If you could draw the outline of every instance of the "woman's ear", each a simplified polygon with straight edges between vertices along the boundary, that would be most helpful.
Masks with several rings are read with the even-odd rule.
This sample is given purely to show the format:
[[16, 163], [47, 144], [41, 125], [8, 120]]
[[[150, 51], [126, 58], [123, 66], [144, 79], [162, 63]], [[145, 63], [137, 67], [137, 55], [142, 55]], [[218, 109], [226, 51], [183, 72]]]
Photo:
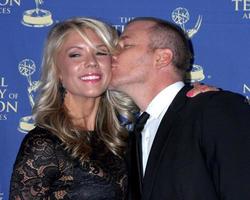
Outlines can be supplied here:
[[59, 81], [62, 82], [63, 80], [63, 79], [60, 69], [57, 69], [56, 73], [58, 76]]
[[169, 49], [156, 49], [155, 52], [155, 66], [159, 68], [165, 67], [167, 66], [171, 63], [172, 63], [173, 56], [173, 52]]

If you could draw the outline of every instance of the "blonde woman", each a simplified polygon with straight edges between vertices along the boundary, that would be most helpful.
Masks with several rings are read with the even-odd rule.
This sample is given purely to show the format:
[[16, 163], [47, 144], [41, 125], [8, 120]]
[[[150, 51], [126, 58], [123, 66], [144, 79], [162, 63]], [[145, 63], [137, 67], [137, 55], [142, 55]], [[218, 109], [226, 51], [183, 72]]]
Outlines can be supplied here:
[[127, 131], [120, 124], [118, 117], [122, 115], [129, 119], [133, 117], [130, 113], [137, 109], [129, 98], [117, 92], [107, 90], [111, 77], [111, 56], [118, 38], [116, 31], [106, 24], [98, 20], [86, 18], [75, 18], [56, 24], [49, 33], [44, 51], [40, 95], [34, 107], [34, 116], [37, 127], [27, 134], [22, 143], [15, 163], [11, 180], [10, 199], [96, 199], [107, 199], [111, 200], [126, 199], [127, 173], [123, 157], [126, 145]]

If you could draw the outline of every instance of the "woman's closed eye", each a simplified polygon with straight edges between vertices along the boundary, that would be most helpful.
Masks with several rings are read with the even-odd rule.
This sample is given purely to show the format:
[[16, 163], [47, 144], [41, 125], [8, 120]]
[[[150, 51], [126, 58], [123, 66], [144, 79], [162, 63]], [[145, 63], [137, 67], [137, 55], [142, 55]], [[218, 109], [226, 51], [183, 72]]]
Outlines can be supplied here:
[[96, 55], [101, 56], [106, 56], [111, 54], [108, 52], [102, 51], [98, 51], [97, 50]]
[[96, 54], [98, 56], [110, 56], [111, 55], [108, 49], [97, 49]]

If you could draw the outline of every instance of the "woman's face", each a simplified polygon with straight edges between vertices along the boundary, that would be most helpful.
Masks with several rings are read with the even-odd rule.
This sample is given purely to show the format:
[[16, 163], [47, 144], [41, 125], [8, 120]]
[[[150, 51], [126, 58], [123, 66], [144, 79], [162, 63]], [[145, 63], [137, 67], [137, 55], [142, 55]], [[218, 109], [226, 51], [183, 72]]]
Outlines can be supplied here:
[[96, 33], [90, 29], [85, 29], [84, 31], [92, 44], [95, 48], [89, 45], [76, 31], [72, 31], [67, 35], [65, 40], [63, 44], [60, 48], [56, 58], [56, 64], [59, 70], [59, 76], [64, 87], [66, 88], [67, 94], [77, 98], [79, 97], [86, 98], [94, 98], [98, 97], [105, 92], [109, 84], [111, 77], [111, 56], [108, 49], [102, 40], [98, 37]]

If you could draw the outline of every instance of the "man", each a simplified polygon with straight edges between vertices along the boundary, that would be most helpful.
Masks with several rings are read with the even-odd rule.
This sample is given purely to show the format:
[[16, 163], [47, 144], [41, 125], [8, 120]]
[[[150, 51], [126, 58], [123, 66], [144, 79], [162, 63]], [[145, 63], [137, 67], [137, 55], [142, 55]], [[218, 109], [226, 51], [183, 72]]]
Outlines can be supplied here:
[[[250, 107], [245, 98], [240, 95], [224, 91], [204, 93], [193, 98], [187, 98], [186, 93], [190, 88], [184, 85], [183, 81], [185, 72], [190, 65], [192, 57], [188, 40], [182, 30], [172, 24], [162, 20], [153, 18], [136, 18], [127, 25], [119, 41], [119, 52], [113, 57], [113, 75], [111, 83], [112, 87], [131, 96], [142, 112], [146, 111], [150, 115], [142, 132], [142, 156], [141, 160], [142, 166], [138, 167], [139, 183], [134, 180], [137, 174], [132, 174], [129, 181], [131, 190], [130, 199], [139, 200], [239, 200], [250, 200]], [[137, 164], [132, 160], [132, 172]]]

